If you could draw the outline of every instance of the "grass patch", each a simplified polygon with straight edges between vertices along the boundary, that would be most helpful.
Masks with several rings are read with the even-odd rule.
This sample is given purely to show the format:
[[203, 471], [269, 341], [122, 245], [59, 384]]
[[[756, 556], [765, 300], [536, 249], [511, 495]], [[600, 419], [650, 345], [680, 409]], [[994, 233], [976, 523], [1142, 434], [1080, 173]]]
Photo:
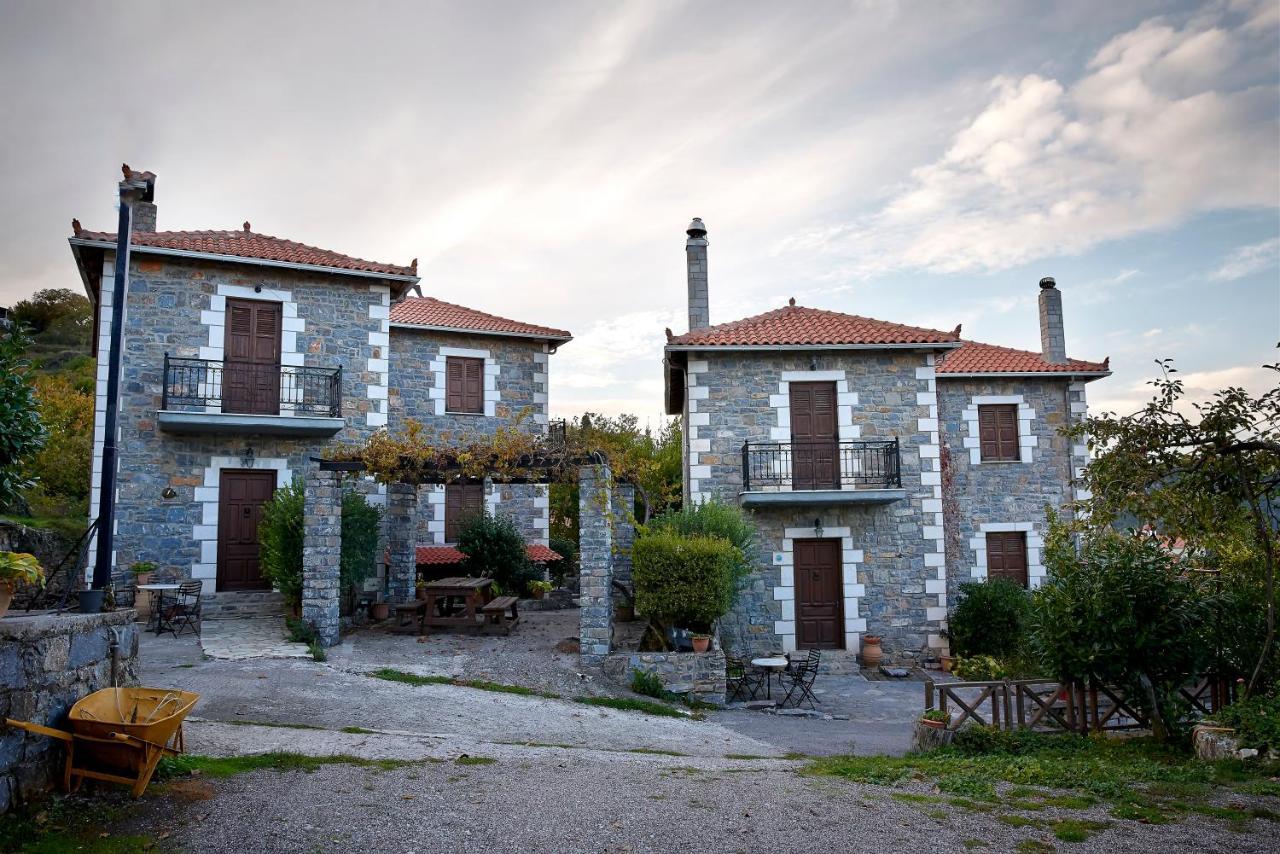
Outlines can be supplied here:
[[265, 721], [261, 721], [245, 719], [234, 719], [218, 722], [236, 726], [253, 726], [309, 730], [323, 730], [323, 727], [308, 724]]
[[310, 756], [289, 752], [274, 752], [249, 756], [215, 757], [186, 754], [162, 759], [157, 769], [157, 775], [161, 780], [197, 774], [212, 778], [224, 778], [259, 770], [271, 770], [279, 772], [300, 771], [311, 773], [326, 765], [342, 765], [383, 770], [389, 770], [417, 764], [425, 760], [369, 759], [344, 754], [329, 756]]
[[627, 698], [597, 697], [588, 697], [584, 696], [576, 698], [575, 702], [592, 706], [613, 708], [619, 710], [640, 712], [652, 715], [679, 718], [688, 718], [692, 716], [670, 706], [656, 701]]
[[1086, 841], [1092, 832], [1104, 829], [1109, 826], [1108, 823], [1071, 819], [1063, 819], [1051, 823], [1050, 828], [1057, 839], [1065, 842], [1078, 843]]
[[377, 678], [415, 686], [436, 685], [449, 685], [493, 692], [525, 696], [535, 696], [559, 700], [560, 695], [553, 692], [482, 680], [472, 680], [441, 676], [422, 676], [390, 668], [382, 668], [365, 674]]
[[1037, 820], [1014, 814], [1000, 814], [995, 817], [999, 822], [1012, 827], [1026, 827], [1039, 826], [1040, 822]]
[[936, 796], [923, 794], [902, 792], [892, 792], [891, 797], [897, 800], [910, 803], [927, 803], [931, 804], [935, 803], [944, 802], [944, 799]]
[[178, 668], [183, 669], [188, 669], [193, 668], [197, 665], [190, 663], [183, 664], [177, 665]]
[[0, 822], [0, 851], [23, 854], [128, 854], [154, 848], [156, 841], [148, 837], [136, 835], [122, 836], [104, 835], [104, 828], [121, 819], [127, 809], [109, 802], [79, 798], [73, 800], [56, 796], [39, 800], [6, 814]]
[[[862, 783], [892, 786], [911, 780], [930, 779], [960, 807], [985, 811], [998, 802], [1018, 810], [1038, 811], [1047, 806], [1071, 810], [1088, 808], [1100, 802], [1110, 803], [1113, 818], [1157, 824], [1191, 813], [1238, 824], [1257, 818], [1246, 810], [1217, 807], [1210, 800], [1215, 793], [1269, 795], [1276, 791], [1275, 763], [1200, 762], [1184, 751], [1143, 738], [1111, 739], [1079, 736], [981, 732], [929, 753], [897, 757], [825, 757], [812, 760], [805, 773], [836, 776]], [[996, 792], [998, 783], [1012, 784], [1002, 796]], [[1079, 829], [1069, 826], [1064, 832], [1073, 837]]]
[[1044, 854], [1055, 851], [1054, 846], [1050, 843], [1034, 839], [1023, 839], [1018, 842], [1015, 850], [1024, 854]]
[[496, 764], [497, 760], [490, 757], [462, 755], [455, 760], [455, 764], [467, 766]]
[[356, 726], [342, 727], [340, 731], [344, 733], [368, 735], [377, 734], [375, 731]]
[[627, 750], [627, 752], [639, 754], [660, 755], [678, 757], [686, 757], [689, 755], [680, 752], [661, 749], [649, 748], [635, 748]]
[[971, 838], [963, 840], [962, 845], [968, 850], [973, 850], [987, 847], [987, 843], [982, 840]]

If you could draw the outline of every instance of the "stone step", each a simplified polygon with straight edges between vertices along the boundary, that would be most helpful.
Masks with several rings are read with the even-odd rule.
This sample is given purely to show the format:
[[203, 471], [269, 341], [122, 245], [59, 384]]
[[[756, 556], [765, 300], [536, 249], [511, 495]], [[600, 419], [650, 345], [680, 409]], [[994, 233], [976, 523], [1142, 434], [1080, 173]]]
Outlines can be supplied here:
[[861, 671], [856, 654], [845, 650], [823, 650], [821, 657], [818, 671], [820, 675], [856, 675]]
[[283, 616], [287, 610], [283, 595], [275, 591], [224, 591], [203, 594], [201, 606], [203, 618], [207, 620], [230, 619], [246, 617]]

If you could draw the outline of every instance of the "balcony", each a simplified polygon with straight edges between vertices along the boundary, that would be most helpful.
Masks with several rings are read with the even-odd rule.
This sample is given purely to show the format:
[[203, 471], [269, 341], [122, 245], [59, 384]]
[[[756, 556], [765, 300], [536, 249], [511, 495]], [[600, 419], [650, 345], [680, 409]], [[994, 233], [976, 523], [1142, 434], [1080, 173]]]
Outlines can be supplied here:
[[904, 499], [907, 495], [901, 484], [900, 452], [898, 439], [880, 441], [852, 440], [816, 442], [775, 442], [745, 443], [742, 448], [743, 490], [740, 497], [744, 506], [882, 504]]
[[160, 429], [174, 434], [247, 434], [301, 437], [327, 437], [336, 434], [345, 425], [341, 413], [342, 391], [342, 369], [218, 361], [170, 356], [166, 354], [161, 408], [157, 418]]

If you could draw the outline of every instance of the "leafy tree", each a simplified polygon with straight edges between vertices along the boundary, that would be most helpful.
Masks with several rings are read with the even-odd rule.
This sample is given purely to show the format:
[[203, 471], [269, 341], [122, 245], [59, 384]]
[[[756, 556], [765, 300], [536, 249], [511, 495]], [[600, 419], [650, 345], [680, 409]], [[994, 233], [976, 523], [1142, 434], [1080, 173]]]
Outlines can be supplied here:
[[340, 569], [340, 587], [348, 597], [348, 609], [352, 606], [354, 597], [366, 580], [376, 573], [379, 532], [382, 515], [381, 509], [370, 504], [365, 495], [354, 490], [346, 490], [343, 495], [342, 503]]
[[661, 531], [638, 538], [633, 548], [635, 607], [656, 623], [707, 632], [713, 623], [731, 609], [735, 590], [734, 567], [742, 558], [739, 550], [723, 538], [694, 535], [683, 535], [670, 531]]
[[38, 400], [29, 374], [30, 365], [24, 354], [30, 340], [21, 326], [15, 325], [7, 330], [0, 330], [0, 510], [14, 503], [23, 490], [31, 486], [31, 481], [26, 469], [29, 459], [44, 446], [46, 431], [40, 420]]
[[1030, 608], [1030, 596], [1023, 587], [1006, 579], [995, 578], [984, 582], [971, 582], [959, 585], [959, 599], [950, 616], [948, 633], [953, 654], [960, 657], [989, 656], [1000, 658], [1016, 657], [1024, 651]]
[[93, 323], [91, 304], [85, 296], [69, 289], [48, 289], [37, 291], [31, 298], [17, 302], [11, 309], [12, 320], [27, 327], [34, 339], [29, 355], [38, 371], [58, 371], [70, 368], [79, 373], [84, 373], [86, 364], [90, 366], [88, 373], [92, 379], [91, 360], [88, 355], [90, 349]]
[[69, 378], [59, 375], [43, 375], [34, 378], [40, 419], [47, 432], [46, 444], [29, 461], [26, 472], [36, 485], [27, 495], [34, 515], [85, 515], [89, 493], [94, 421], [94, 402], [90, 395], [80, 392]]
[[1186, 711], [1178, 690], [1204, 673], [1212, 658], [1211, 650], [1201, 641], [1212, 617], [1212, 593], [1203, 579], [1185, 571], [1186, 567], [1157, 537], [1140, 532], [1126, 535], [1110, 529], [1093, 529], [1074, 543], [1068, 527], [1051, 514], [1045, 548], [1048, 577], [1032, 596], [1029, 637], [1036, 657], [1057, 679], [1079, 681], [1092, 679], [1122, 688], [1129, 699], [1150, 717], [1154, 736], [1162, 740], [1183, 721]]
[[506, 594], [522, 596], [527, 582], [538, 578], [538, 572], [528, 559], [525, 540], [512, 520], [508, 516], [483, 513], [472, 516], [463, 526], [459, 534], [457, 549], [465, 555], [464, 567], [470, 575], [492, 577]]
[[[1224, 643], [1223, 656], [1244, 666], [1250, 694], [1276, 678], [1276, 570], [1280, 547], [1280, 389], [1274, 386], [1256, 398], [1237, 386], [1217, 391], [1208, 402], [1188, 402], [1171, 360], [1160, 360], [1161, 376], [1151, 382], [1156, 394], [1143, 409], [1126, 417], [1107, 412], [1087, 419], [1067, 432], [1078, 440], [1086, 437], [1097, 455], [1086, 471], [1085, 484], [1093, 496], [1081, 506], [1089, 526], [1099, 527], [1134, 518], [1171, 541], [1183, 541], [1189, 561], [1221, 572], [1217, 638]], [[1267, 370], [1280, 372], [1280, 365], [1268, 365]]]

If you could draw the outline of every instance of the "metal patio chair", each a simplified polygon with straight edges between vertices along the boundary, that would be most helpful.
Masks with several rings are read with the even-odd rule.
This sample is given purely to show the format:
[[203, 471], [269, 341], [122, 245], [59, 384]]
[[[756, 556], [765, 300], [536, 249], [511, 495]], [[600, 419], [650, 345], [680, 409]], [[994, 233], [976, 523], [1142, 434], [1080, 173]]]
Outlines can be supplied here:
[[786, 689], [786, 693], [779, 706], [784, 708], [791, 704], [792, 697], [795, 696], [795, 707], [799, 708], [802, 703], [807, 702], [816, 711], [816, 704], [820, 702], [812, 692], [812, 687], [818, 672], [821, 654], [819, 650], [809, 650], [807, 657], [800, 661], [792, 661], [779, 677], [782, 687]]
[[157, 632], [170, 631], [175, 638], [188, 629], [199, 635], [200, 631], [202, 582], [198, 580], [180, 582], [179, 588], [173, 597], [166, 596], [161, 598], [158, 618], [160, 622]]
[[758, 692], [763, 686], [764, 674], [741, 659], [726, 655], [726, 675], [727, 701], [731, 702], [740, 697], [746, 700], [753, 700], [757, 698]]

